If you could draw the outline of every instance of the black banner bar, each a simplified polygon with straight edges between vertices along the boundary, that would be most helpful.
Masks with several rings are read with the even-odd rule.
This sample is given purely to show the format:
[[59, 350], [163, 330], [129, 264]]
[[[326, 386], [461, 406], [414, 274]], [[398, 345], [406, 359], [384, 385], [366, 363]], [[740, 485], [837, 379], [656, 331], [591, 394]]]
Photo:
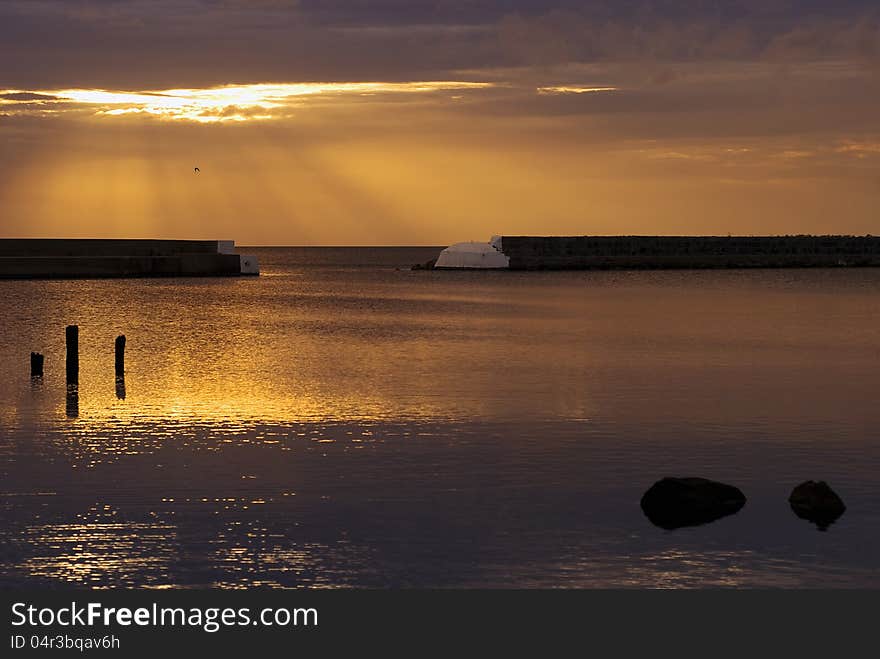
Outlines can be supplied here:
[[820, 651], [843, 656], [864, 642], [872, 646], [878, 599], [873, 591], [288, 591], [9, 591], [2, 593], [6, 635], [2, 657], [70, 650], [122, 657], [215, 653], [240, 656], [255, 652], [319, 652], [323, 656], [352, 650], [392, 652], [416, 656], [437, 650], [467, 656], [476, 646], [553, 656], [572, 650], [583, 656], [633, 656], [727, 652], [734, 648], [749, 652], [777, 650], [787, 656]]

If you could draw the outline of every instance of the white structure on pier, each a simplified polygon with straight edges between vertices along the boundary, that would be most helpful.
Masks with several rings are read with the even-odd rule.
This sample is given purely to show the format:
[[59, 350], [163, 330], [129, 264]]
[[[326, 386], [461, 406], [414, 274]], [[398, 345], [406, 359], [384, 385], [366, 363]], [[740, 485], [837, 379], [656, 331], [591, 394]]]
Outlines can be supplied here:
[[438, 257], [434, 267], [442, 269], [505, 269], [509, 267], [509, 259], [501, 250], [501, 236], [493, 236], [490, 242], [463, 242], [452, 245], [443, 250]]

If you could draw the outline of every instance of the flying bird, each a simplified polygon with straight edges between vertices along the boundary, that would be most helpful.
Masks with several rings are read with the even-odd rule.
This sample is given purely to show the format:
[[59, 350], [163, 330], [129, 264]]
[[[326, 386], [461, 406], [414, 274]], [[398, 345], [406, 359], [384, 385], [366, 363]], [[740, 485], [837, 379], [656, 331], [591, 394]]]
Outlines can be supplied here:
[[194, 173], [200, 173], [200, 168], [198, 167], [194, 167]]

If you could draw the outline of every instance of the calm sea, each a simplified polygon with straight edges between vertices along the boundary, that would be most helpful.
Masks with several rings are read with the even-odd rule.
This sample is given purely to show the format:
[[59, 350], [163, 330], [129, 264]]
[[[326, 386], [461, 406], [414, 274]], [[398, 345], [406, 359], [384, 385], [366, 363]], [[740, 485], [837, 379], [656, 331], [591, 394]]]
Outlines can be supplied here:
[[[186, 587], [529, 587], [880, 586], [880, 270], [510, 273], [411, 272], [406, 267], [437, 255], [431, 248], [257, 249], [264, 275], [240, 279], [0, 282], [0, 586]], [[644, 489], [665, 475], [704, 476], [740, 486], [749, 501], [739, 513], [704, 526], [665, 531], [650, 524], [638, 505]], [[786, 500], [793, 486], [806, 479], [827, 479], [849, 508], [825, 533], [793, 514]], [[80, 325], [81, 381], [77, 397], [65, 395], [63, 328]], [[128, 336], [125, 390], [113, 380], [113, 342], [118, 333]], [[31, 349], [47, 356], [43, 382], [31, 382], [27, 366]]]

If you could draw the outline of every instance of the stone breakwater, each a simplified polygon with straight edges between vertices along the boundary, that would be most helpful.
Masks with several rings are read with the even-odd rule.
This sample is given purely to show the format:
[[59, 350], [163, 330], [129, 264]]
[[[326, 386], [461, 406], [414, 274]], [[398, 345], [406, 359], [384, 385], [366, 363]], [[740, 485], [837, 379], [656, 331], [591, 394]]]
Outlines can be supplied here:
[[260, 274], [256, 257], [241, 255], [234, 252], [234, 241], [202, 240], [27, 239], [0, 239], [0, 279], [154, 277], [232, 276]]
[[844, 267], [880, 266], [880, 237], [832, 235], [821, 236], [796, 235], [755, 237], [735, 236], [583, 236], [567, 237], [501, 236], [499, 250], [509, 258], [509, 269], [516, 270], [637, 269], [693, 268], [698, 269], [729, 268]]

